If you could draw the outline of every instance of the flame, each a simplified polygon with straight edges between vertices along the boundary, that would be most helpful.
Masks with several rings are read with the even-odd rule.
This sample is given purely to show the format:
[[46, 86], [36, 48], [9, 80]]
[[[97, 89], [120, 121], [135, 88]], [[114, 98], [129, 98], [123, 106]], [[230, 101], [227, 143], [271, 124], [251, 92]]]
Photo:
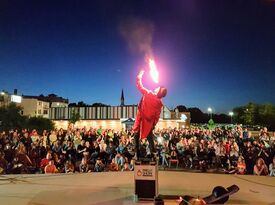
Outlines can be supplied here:
[[154, 60], [150, 58], [149, 60], [149, 64], [150, 72], [151, 77], [155, 83], [158, 83], [159, 81], [159, 73], [158, 71]]

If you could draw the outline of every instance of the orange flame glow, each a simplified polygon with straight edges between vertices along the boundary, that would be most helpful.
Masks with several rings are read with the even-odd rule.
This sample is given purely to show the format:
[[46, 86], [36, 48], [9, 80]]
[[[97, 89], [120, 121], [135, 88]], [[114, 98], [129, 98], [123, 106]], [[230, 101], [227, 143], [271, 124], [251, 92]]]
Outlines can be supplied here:
[[149, 60], [149, 64], [150, 72], [151, 77], [155, 83], [158, 83], [159, 81], [159, 73], [158, 71], [154, 60], [150, 58]]

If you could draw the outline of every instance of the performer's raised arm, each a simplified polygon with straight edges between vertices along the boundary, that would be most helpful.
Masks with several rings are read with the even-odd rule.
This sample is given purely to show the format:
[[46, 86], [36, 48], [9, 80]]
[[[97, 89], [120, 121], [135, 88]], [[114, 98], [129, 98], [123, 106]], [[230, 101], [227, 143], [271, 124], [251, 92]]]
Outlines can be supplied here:
[[144, 87], [142, 83], [142, 79], [144, 72], [144, 70], [141, 70], [137, 76], [136, 81], [136, 85], [138, 89], [143, 95], [149, 93], [150, 91]]

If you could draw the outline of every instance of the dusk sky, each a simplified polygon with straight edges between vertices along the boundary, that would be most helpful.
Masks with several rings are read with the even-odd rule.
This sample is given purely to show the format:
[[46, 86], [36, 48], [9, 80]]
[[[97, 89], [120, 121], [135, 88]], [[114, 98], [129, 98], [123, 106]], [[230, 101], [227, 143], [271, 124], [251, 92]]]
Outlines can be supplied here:
[[[36, 95], [54, 93], [65, 98], [69, 98], [70, 102], [84, 101], [89, 104], [97, 102], [113, 105], [120, 105], [120, 95], [123, 87], [126, 104], [137, 104], [141, 96], [135, 86], [135, 77], [141, 67], [147, 75], [148, 71], [144, 58], [145, 53], [134, 51], [129, 47], [129, 43], [121, 31], [121, 26], [126, 22], [143, 22], [152, 26], [152, 41], [151, 46], [155, 59], [160, 71], [160, 84], [168, 87], [168, 95], [163, 101], [169, 107], [184, 105], [188, 107], [197, 107], [206, 112], [208, 106], [213, 108], [215, 112], [227, 112], [236, 106], [243, 105], [251, 101], [258, 103], [275, 103], [275, 2], [270, 0], [223, 0], [135, 0], [100, 0], [96, 1], [48, 0], [0, 0], [0, 66], [1, 74], [0, 89], [12, 92], [14, 88], [18, 88], [19, 94], [30, 95]], [[150, 87], [156, 86], [146, 75], [144, 84]]]

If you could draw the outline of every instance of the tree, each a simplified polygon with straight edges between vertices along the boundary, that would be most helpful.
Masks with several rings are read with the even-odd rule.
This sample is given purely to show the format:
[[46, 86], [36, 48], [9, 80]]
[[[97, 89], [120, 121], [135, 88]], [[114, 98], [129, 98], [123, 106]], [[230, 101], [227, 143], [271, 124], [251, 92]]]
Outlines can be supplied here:
[[77, 104], [75, 103], [71, 103], [67, 106], [70, 107], [77, 107]]
[[95, 107], [107, 107], [108, 105], [101, 103], [94, 103], [90, 106]]
[[74, 108], [71, 112], [71, 116], [69, 120], [69, 124], [70, 123], [74, 124], [81, 119], [81, 114], [80, 116], [79, 112], [77, 112]]
[[41, 135], [43, 131], [43, 130], [47, 130], [49, 131], [54, 129], [54, 123], [49, 119], [41, 117], [31, 117], [27, 120], [27, 124], [26, 128], [29, 130], [31, 130], [36, 129]]
[[275, 106], [271, 104], [262, 104], [264, 105], [260, 105], [258, 111], [259, 109], [258, 119], [259, 117], [259, 124], [263, 125], [264, 126], [268, 127], [274, 130], [275, 128]]
[[244, 124], [244, 116], [243, 118], [244, 114], [245, 108], [244, 106], [238, 106], [240, 107], [235, 107], [233, 110], [234, 115], [233, 118], [234, 118], [234, 122], [241, 124]]
[[27, 118], [26, 117], [21, 115], [22, 109], [22, 108], [18, 106], [14, 103], [10, 103], [8, 106], [4, 106], [0, 108], [0, 130], [3, 131], [5, 130], [6, 131], [13, 129], [21, 129], [25, 128]]
[[188, 112], [187, 108], [183, 105], [179, 105], [175, 108], [178, 109], [179, 112]]
[[89, 105], [83, 102], [84, 101], [79, 101], [77, 105], [79, 107], [87, 107]]
[[275, 130], [275, 106], [271, 104], [263, 104], [261, 105], [254, 103], [251, 102], [244, 106], [237, 107], [233, 109], [234, 113], [234, 121], [241, 124], [252, 125], [260, 125], [268, 127], [270, 129]]
[[213, 120], [214, 119], [210, 119], [208, 122], [208, 127], [211, 131], [212, 130], [215, 128], [215, 124]]
[[229, 115], [223, 114], [213, 114], [213, 117], [212, 117], [215, 122], [220, 123], [231, 123], [231, 117]]
[[249, 103], [245, 106], [244, 117], [244, 123], [248, 125], [254, 125], [256, 121], [256, 117], [258, 108], [257, 109], [258, 105], [256, 104], [251, 102]]
[[191, 123], [206, 123], [208, 120], [208, 118], [207, 114], [203, 113], [200, 109], [195, 107], [196, 108], [188, 108], [189, 113], [190, 111], [191, 119]]

